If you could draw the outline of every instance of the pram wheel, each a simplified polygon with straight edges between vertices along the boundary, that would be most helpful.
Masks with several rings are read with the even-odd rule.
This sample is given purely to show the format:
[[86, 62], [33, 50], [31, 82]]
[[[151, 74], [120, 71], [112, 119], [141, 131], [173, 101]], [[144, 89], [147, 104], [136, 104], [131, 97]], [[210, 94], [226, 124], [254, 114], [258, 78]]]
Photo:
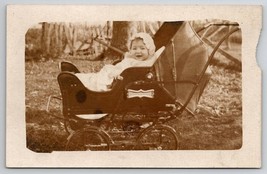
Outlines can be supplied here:
[[69, 136], [68, 140], [65, 151], [106, 151], [110, 150], [111, 139], [110, 138], [107, 133], [97, 128], [92, 127], [88, 127], [81, 130], [78, 130], [74, 132]]
[[152, 125], [140, 133], [137, 139], [137, 144], [135, 149], [138, 150], [177, 150], [179, 146], [178, 145], [178, 137], [176, 132], [172, 127], [165, 125]]

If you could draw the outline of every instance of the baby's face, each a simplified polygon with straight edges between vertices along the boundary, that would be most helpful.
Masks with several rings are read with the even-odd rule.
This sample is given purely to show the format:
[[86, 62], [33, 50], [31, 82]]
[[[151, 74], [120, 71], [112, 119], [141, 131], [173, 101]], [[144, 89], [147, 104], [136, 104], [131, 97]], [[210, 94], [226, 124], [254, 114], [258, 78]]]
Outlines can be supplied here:
[[149, 55], [149, 51], [144, 43], [142, 39], [135, 39], [134, 41], [133, 39], [131, 46], [130, 53], [134, 58], [134, 59], [143, 61], [144, 60], [148, 59]]

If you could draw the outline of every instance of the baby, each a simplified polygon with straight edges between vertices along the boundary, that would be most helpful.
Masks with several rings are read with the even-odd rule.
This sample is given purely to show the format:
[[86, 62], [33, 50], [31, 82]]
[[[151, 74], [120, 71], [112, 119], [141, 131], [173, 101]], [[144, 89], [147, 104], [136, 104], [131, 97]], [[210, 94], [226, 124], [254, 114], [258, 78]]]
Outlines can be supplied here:
[[155, 47], [154, 42], [150, 35], [146, 33], [137, 33], [130, 39], [128, 47], [129, 48], [129, 52], [125, 53], [124, 59], [120, 62], [115, 65], [105, 65], [99, 72], [95, 73], [89, 73], [85, 74], [81, 73], [76, 74], [76, 75], [84, 85], [86, 87], [91, 90], [96, 91], [108, 91], [111, 84], [115, 78], [120, 78], [120, 74], [126, 69], [130, 67], [135, 67], [152, 66], [155, 61], [155, 56], [154, 55], [155, 51]]

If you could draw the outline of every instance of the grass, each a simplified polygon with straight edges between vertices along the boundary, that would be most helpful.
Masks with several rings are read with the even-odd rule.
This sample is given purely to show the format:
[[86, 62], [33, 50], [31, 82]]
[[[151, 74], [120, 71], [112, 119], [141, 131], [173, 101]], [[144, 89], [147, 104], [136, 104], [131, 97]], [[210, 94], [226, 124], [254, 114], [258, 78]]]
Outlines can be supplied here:
[[[200, 100], [195, 116], [185, 116], [167, 123], [178, 132], [180, 141], [179, 145], [180, 149], [187, 150], [231, 150], [241, 148], [242, 144], [242, 81], [242, 75], [239, 69], [227, 62], [216, 59], [211, 67], [212, 72], [212, 76]], [[25, 71], [26, 75], [26, 120], [27, 147], [33, 151], [38, 152], [45, 152], [60, 151], [64, 150], [68, 135], [64, 129], [64, 125], [62, 121], [51, 116], [45, 111], [48, 98], [51, 95], [60, 95], [59, 87], [57, 81], [57, 76], [59, 72], [57, 65], [63, 59], [56, 59], [43, 62], [26, 62], [26, 67]], [[103, 66], [103, 62], [99, 61], [94, 61], [71, 59], [67, 61], [71, 61], [78, 66], [81, 71], [86, 72], [96, 72]], [[51, 111], [54, 115], [61, 116], [61, 102], [53, 102]]]

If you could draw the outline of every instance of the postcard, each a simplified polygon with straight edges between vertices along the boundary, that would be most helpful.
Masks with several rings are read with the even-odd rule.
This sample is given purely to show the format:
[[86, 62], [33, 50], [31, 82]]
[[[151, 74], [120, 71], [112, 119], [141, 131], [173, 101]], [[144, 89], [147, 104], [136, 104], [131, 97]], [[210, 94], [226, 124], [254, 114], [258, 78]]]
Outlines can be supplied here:
[[192, 168], [261, 168], [261, 71], [256, 62], [256, 51], [262, 25], [262, 6], [235, 5], [231, 6], [222, 5], [198, 6], [158, 5], [7, 5], [7, 78], [6, 147], [6, 166], [12, 168], [34, 167], [65, 168]]

